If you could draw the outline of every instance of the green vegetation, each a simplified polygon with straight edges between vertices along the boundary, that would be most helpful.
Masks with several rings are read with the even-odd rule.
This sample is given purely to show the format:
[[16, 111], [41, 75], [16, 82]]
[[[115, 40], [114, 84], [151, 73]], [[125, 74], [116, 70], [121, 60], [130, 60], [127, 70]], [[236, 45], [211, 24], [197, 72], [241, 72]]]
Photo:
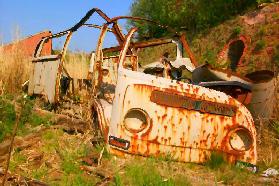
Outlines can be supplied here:
[[206, 162], [206, 166], [207, 166], [211, 169], [217, 169], [224, 165], [226, 163], [227, 165], [227, 163], [224, 159], [223, 155], [218, 153], [213, 152], [210, 157], [210, 159]]
[[255, 174], [252, 173], [245, 169], [240, 168], [235, 166], [236, 165], [232, 165], [225, 160], [222, 154], [216, 153], [212, 153], [210, 159], [204, 164], [212, 171], [213, 171], [215, 178], [217, 182], [221, 182], [225, 184], [233, 184], [237, 185], [245, 183], [252, 183], [254, 178], [255, 178]]
[[33, 128], [37, 126], [42, 125], [48, 126], [52, 124], [50, 120], [52, 116], [40, 116], [32, 111], [35, 103], [35, 100], [33, 100], [27, 97], [27, 98], [20, 97], [15, 101], [11, 101], [8, 96], [3, 95], [1, 96], [0, 97], [0, 143], [6, 137], [10, 135], [11, 135], [16, 119], [16, 112], [15, 105], [17, 105], [19, 113], [20, 112], [21, 113], [19, 123], [19, 127], [17, 133], [17, 134], [22, 135], [24, 135], [30, 132]]
[[[159, 61], [162, 56], [165, 52], [168, 52], [170, 54], [169, 58], [170, 60], [174, 60], [176, 57], [176, 44], [172, 43], [168, 43], [170, 44], [165, 44], [158, 46], [150, 47], [141, 49], [138, 54], [138, 58], [139, 64], [141, 64], [143, 66], [149, 64], [153, 62], [155, 62]], [[151, 54], [153, 55], [150, 55]]]
[[274, 53], [272, 57], [272, 62], [275, 63], [275, 66], [276, 64], [278, 68], [279, 66], [279, 45], [277, 45], [274, 50]]
[[103, 142], [99, 143], [101, 144], [96, 144], [94, 148], [94, 151], [98, 153], [102, 153], [101, 152], [103, 153], [102, 157], [106, 159], [111, 159], [112, 157], [113, 156], [109, 153], [107, 147], [106, 149], [106, 144]]
[[191, 185], [187, 178], [184, 174], [179, 174], [171, 175], [174, 173], [171, 173], [167, 175], [168, 169], [166, 168], [160, 169], [159, 164], [163, 163], [162, 162], [162, 161], [154, 159], [154, 158], [144, 160], [139, 162], [140, 161], [133, 161], [135, 162], [129, 164], [125, 169], [125, 175], [122, 176], [116, 175], [114, 181], [115, 181], [115, 185], [133, 185], [137, 186], [150, 185], [160, 186], [158, 185], [164, 186], [162, 185], [168, 186], [181, 185]]
[[[258, 3], [254, 0], [248, 0], [244, 1], [240, 0], [214, 0], [209, 2], [205, 0], [188, 1], [184, 0], [155, 0], [151, 1], [147, 0], [135, 0], [131, 7], [131, 16], [139, 16], [151, 19], [159, 22], [164, 25], [166, 25], [178, 31], [186, 31], [191, 34], [195, 35], [202, 32], [207, 29], [217, 25], [222, 22], [231, 18], [231, 17], [242, 13], [251, 7], [255, 7]], [[140, 28], [139, 35], [139, 39], [150, 38], [156, 38], [164, 36], [169, 33], [164, 29], [156, 27], [152, 25], [143, 25], [139, 23], [134, 23], [130, 22], [130, 26], [135, 26]]]
[[55, 182], [52, 184], [65, 185], [94, 185], [95, 181], [94, 179], [87, 176], [85, 174], [80, 168], [81, 164], [80, 158], [85, 156], [89, 153], [91, 149], [81, 141], [76, 138], [67, 138], [62, 130], [48, 130], [42, 135], [44, 145], [43, 150], [48, 156], [54, 153], [58, 153], [62, 162], [60, 163], [62, 174], [62, 178], [59, 182]]
[[257, 34], [256, 35], [261, 38], [266, 34], [266, 30], [264, 26], [260, 27], [260, 28]]
[[15, 151], [12, 158], [10, 162], [10, 170], [14, 172], [18, 166], [26, 162], [27, 161], [27, 157], [26, 156], [21, 154], [20, 151]]
[[119, 174], [117, 173], [114, 177], [114, 185], [117, 186], [122, 186], [123, 184], [121, 180], [121, 178]]
[[273, 121], [271, 125], [276, 135], [279, 137], [279, 121], [277, 120], [275, 121]]
[[264, 40], [258, 40], [256, 43], [254, 50], [254, 52], [256, 52], [262, 50], [265, 46], [266, 45]]
[[47, 176], [48, 170], [46, 166], [41, 166], [43, 167], [40, 167], [37, 169], [32, 170], [31, 174], [32, 176], [32, 178], [39, 180], [43, 179], [42, 178]]
[[239, 26], [237, 26], [233, 29], [232, 36], [232, 37], [236, 37], [236, 36], [240, 35], [240, 34], [242, 30], [243, 29]]
[[13, 104], [9, 103], [9, 101], [5, 100], [5, 98], [1, 96], [0, 97], [0, 142], [5, 138], [3, 137], [10, 135], [12, 132], [14, 123], [16, 119], [16, 115], [15, 111], [14, 106]]
[[[68, 134], [64, 133], [62, 129], [57, 129], [53, 130], [49, 129], [42, 134], [39, 148], [37, 147], [31, 147], [36, 149], [21, 150], [17, 149], [14, 152], [11, 160], [10, 169], [12, 172], [19, 173], [29, 178], [34, 178], [50, 184], [51, 185], [94, 185], [96, 182], [96, 177], [89, 176], [79, 167], [83, 165], [80, 158], [88, 155], [93, 149], [89, 147], [81, 140], [76, 136], [72, 136]], [[28, 157], [34, 153], [41, 154], [42, 159], [31, 159]], [[58, 171], [59, 177], [51, 176], [54, 167], [60, 167]], [[24, 167], [24, 171], [22, 173], [22, 167]], [[52, 158], [57, 157], [54, 159]]]
[[258, 5], [259, 4], [266, 3], [273, 3], [277, 1], [278, 0], [257, 0]]
[[216, 178], [217, 182], [221, 182], [225, 184], [232, 185], [241, 185], [246, 184], [250, 185], [255, 182], [256, 175], [252, 173], [247, 170], [243, 169], [230, 165], [226, 164], [228, 165], [224, 165], [216, 170], [215, 172], [214, 170], [214, 174]]

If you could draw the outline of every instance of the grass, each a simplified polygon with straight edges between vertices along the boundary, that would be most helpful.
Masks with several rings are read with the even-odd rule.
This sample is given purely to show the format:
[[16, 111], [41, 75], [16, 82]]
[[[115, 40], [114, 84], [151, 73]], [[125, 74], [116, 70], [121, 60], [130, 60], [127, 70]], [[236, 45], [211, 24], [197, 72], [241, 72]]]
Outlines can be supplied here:
[[94, 151], [98, 153], [102, 153], [101, 152], [103, 149], [103, 153], [102, 157], [106, 159], [111, 159], [112, 157], [113, 156], [109, 153], [107, 147], [106, 149], [106, 144], [103, 142], [99, 143], [101, 144], [96, 144], [94, 148]]
[[227, 166], [223, 166], [217, 169], [214, 173], [218, 182], [223, 182], [221, 183], [225, 184], [232, 185], [230, 184], [237, 185], [251, 184], [255, 182], [256, 175], [244, 169], [241, 169], [237, 167], [229, 165], [225, 165]]
[[221, 167], [223, 165], [227, 163], [224, 158], [222, 154], [214, 152], [213, 152], [210, 157], [210, 158], [206, 163], [205, 165], [209, 167], [211, 169], [217, 169]]
[[0, 142], [7, 136], [9, 136], [12, 132], [14, 123], [16, 119], [16, 115], [14, 105], [5, 100], [6, 99], [1, 96], [0, 97]]
[[131, 165], [129, 165], [126, 170], [126, 176], [130, 179], [128, 179], [131, 184], [136, 186], [149, 185], [174, 185], [174, 184], [173, 180], [169, 179], [166, 179], [166, 180], [161, 176], [159, 172], [155, 167], [155, 166], [151, 164], [147, 165], [133, 164]]
[[32, 178], [39, 180], [41, 180], [48, 175], [48, 170], [46, 166], [42, 166], [44, 167], [41, 167], [37, 169], [32, 170], [31, 174]]
[[[179, 185], [191, 185], [187, 177], [188, 176], [183, 175], [183, 173], [179, 173], [177, 174], [169, 171], [168, 167], [163, 167], [160, 165], [164, 162], [162, 160], [154, 158], [146, 158], [148, 159], [138, 160], [140, 159], [135, 159], [131, 162], [125, 167], [125, 173], [121, 175], [117, 173], [114, 178], [114, 185], [119, 186], [125, 185], [144, 186], [150, 186], [148, 185], [157, 186], [170, 186]], [[171, 165], [171, 162], [167, 162], [168, 165]]]
[[62, 185], [88, 185], [94, 185], [96, 180], [92, 176], [91, 178], [87, 176], [85, 172], [83, 172], [80, 168], [81, 164], [82, 163], [76, 160], [86, 155], [87, 155], [88, 149], [86, 149], [86, 146], [82, 145], [81, 147], [74, 149], [68, 150], [70, 149], [64, 150], [62, 152], [63, 159], [61, 165], [61, 169], [63, 172]]
[[123, 184], [120, 176], [118, 172], [114, 177], [114, 185], [117, 186], [123, 186]]
[[0, 50], [0, 66], [1, 64], [0, 73], [0, 94], [3, 93], [19, 93], [21, 90], [21, 85], [26, 81], [29, 79], [29, 75], [31, 71], [31, 66], [32, 66], [30, 58], [26, 57], [22, 52], [20, 49], [14, 48], [12, 51], [4, 53], [5, 52]]
[[91, 56], [83, 52], [72, 52], [68, 51], [65, 58], [65, 67], [72, 78], [82, 79], [86, 79], [88, 74], [89, 69], [90, 59]]
[[[82, 165], [81, 158], [89, 154], [94, 149], [89, 147], [87, 144], [76, 135], [71, 135], [64, 133], [62, 129], [48, 129], [42, 134], [40, 143], [31, 148], [20, 150], [16, 149], [13, 154], [11, 161], [10, 171], [14, 173], [18, 173], [25, 176], [29, 178], [33, 178], [42, 181], [51, 185], [94, 185], [98, 179], [95, 177], [87, 174], [79, 167]], [[43, 155], [43, 159], [36, 163], [29, 159], [30, 154], [32, 157], [32, 152], [38, 152]], [[61, 174], [57, 180], [51, 176], [51, 172], [57, 170], [61, 173]], [[57, 157], [54, 159], [52, 158]]]
[[252, 184], [255, 180], [256, 175], [253, 173], [248, 171], [248, 170], [237, 167], [234, 165], [227, 163], [222, 154], [216, 153], [212, 153], [210, 159], [204, 164], [210, 169], [208, 170], [213, 171], [215, 178], [216, 182], [220, 182], [224, 184], [227, 184], [232, 185], [230, 184], [237, 185], [248, 184]]
[[53, 154], [58, 154], [61, 160], [62, 161], [58, 162], [58, 163], [62, 172], [62, 176], [61, 180], [55, 181], [50, 181], [54, 185], [94, 185], [96, 180], [96, 179], [92, 177], [88, 177], [80, 168], [82, 164], [80, 158], [85, 156], [89, 154], [93, 149], [89, 147], [76, 137], [66, 134], [62, 130], [58, 130], [48, 130], [42, 135], [43, 143], [42, 151], [47, 155], [45, 156], [50, 156]]
[[78, 174], [76, 175], [72, 175], [68, 176], [70, 175], [64, 176], [62, 178], [62, 182], [59, 184], [55, 184], [53, 185], [58, 185], [65, 186], [63, 185], [70, 186], [91, 186], [96, 184], [96, 183], [91, 177], [91, 179], [82, 175], [83, 174]]
[[5, 95], [1, 95], [0, 98], [0, 143], [4, 138], [9, 136], [12, 132], [15, 123], [16, 117], [16, 113], [15, 104], [20, 108], [21, 115], [20, 116], [19, 127], [17, 133], [19, 135], [25, 135], [31, 132], [32, 132], [33, 128], [38, 127], [36, 126], [43, 125], [48, 126], [52, 125], [51, 119], [51, 115], [41, 116], [33, 112], [33, 108], [36, 101], [29, 98], [25, 98], [21, 96], [20, 97], [16, 99], [16, 103], [13, 103], [13, 102], [8, 99], [7, 99]]
[[276, 121], [273, 121], [271, 125], [276, 135], [279, 137], [279, 121], [278, 120], [274, 120]]
[[10, 170], [13, 172], [17, 170], [15, 169], [17, 169], [19, 165], [21, 165], [27, 161], [27, 157], [24, 155], [19, 152], [21, 151], [15, 151], [13, 154], [12, 158], [10, 162]]

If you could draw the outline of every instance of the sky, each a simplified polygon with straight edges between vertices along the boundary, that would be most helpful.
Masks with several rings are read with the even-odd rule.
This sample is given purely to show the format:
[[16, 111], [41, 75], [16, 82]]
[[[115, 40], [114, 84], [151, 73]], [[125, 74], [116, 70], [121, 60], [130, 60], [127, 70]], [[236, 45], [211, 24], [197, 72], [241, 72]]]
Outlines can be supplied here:
[[[0, 42], [5, 44], [10, 42], [15, 39], [26, 37], [41, 31], [50, 30], [53, 34], [70, 28], [74, 25], [92, 8], [96, 7], [100, 9], [110, 17], [122, 15], [129, 15], [129, 10], [133, 0], [47, 0], [43, 1], [33, 0], [0, 0]], [[69, 46], [70, 50], [85, 51], [91, 51], [95, 49], [96, 44], [99, 34], [99, 30], [95, 29], [84, 28], [73, 34], [71, 42]], [[109, 47], [118, 44], [112, 34], [109, 34], [104, 41], [104, 47]], [[60, 48], [64, 40], [58, 39], [53, 41], [53, 49]], [[104, 23], [96, 16], [95, 16], [89, 20], [88, 23], [100, 24]], [[120, 25], [125, 29], [125, 22], [120, 22]]]

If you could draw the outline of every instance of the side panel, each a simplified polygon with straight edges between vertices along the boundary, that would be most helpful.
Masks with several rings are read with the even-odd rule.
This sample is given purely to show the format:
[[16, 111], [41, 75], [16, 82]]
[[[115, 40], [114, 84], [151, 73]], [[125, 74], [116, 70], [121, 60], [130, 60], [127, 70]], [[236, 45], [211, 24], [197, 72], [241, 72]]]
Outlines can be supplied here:
[[31, 95], [35, 94], [42, 95], [46, 96], [47, 100], [52, 104], [55, 100], [55, 91], [56, 81], [58, 74], [58, 69], [60, 61], [61, 60], [54, 60], [56, 61], [36, 62], [34, 64], [33, 72], [31, 75], [29, 85], [28, 94]]

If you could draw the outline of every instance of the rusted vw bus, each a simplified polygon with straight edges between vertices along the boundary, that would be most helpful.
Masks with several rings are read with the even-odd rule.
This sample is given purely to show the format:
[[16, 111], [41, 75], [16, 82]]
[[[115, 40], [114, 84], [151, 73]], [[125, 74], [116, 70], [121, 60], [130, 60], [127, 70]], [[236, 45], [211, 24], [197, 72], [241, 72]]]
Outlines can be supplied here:
[[[119, 19], [128, 19], [142, 21], [154, 24], [154, 21], [126, 16], [110, 18], [98, 9], [91, 9], [80, 22], [70, 29], [43, 39], [38, 46], [34, 58], [34, 72], [30, 79], [29, 94], [44, 94], [50, 102], [58, 102], [59, 96], [59, 90], [61, 74], [68, 74], [63, 66], [67, 47], [72, 35], [80, 26], [89, 26], [85, 23], [91, 15], [96, 12], [105, 19], [105, 23], [101, 28], [98, 44], [91, 61], [91, 68], [88, 77], [92, 85], [91, 93], [92, 109], [94, 124], [98, 126], [102, 132], [110, 152], [117, 155], [129, 155], [154, 156], [169, 155], [177, 161], [202, 163], [207, 161], [213, 152], [217, 152], [223, 154], [229, 162], [234, 163], [238, 161], [255, 164], [257, 160], [256, 143], [256, 132], [252, 116], [245, 106], [227, 94], [212, 89], [197, 85], [189, 80], [183, 80], [178, 72], [184, 69], [192, 73], [197, 65], [183, 34], [174, 33], [174, 37], [170, 39], [145, 42], [136, 42], [132, 39], [138, 29], [132, 28], [125, 36], [117, 24]], [[166, 59], [161, 61], [161, 67], [152, 68], [153, 72], [140, 67], [138, 59], [138, 49], [163, 44], [161, 43], [176, 42], [177, 50], [176, 58], [172, 61]], [[67, 36], [63, 50], [60, 54], [53, 56], [41, 56], [40, 51], [44, 43], [48, 40], [63, 35]], [[103, 41], [108, 31], [113, 32], [119, 42], [119, 46], [103, 49]], [[189, 58], [182, 57], [183, 50], [188, 53]], [[103, 55], [116, 52], [120, 52], [115, 55]], [[50, 73], [45, 70], [41, 74], [42, 68], [49, 69]]]
[[[208, 160], [213, 151], [224, 154], [228, 161], [233, 163], [240, 161], [255, 164], [257, 160], [256, 143], [256, 132], [252, 116], [245, 106], [225, 93], [181, 81], [170, 76], [160, 76], [152, 74], [147, 74], [141, 71], [139, 67], [136, 54], [132, 53], [138, 46], [130, 41], [137, 29], [132, 28], [126, 36], [119, 56], [102, 57], [102, 51], [100, 47], [105, 33], [105, 28], [104, 26], [99, 42], [100, 44], [96, 51], [96, 55], [94, 67], [93, 83], [95, 88], [93, 110], [97, 119], [94, 123], [98, 123], [103, 133], [111, 153], [119, 155], [134, 154], [134, 155], [151, 156], [171, 155], [172, 158], [179, 161], [200, 163]], [[99, 93], [103, 86], [112, 85], [109, 94], [113, 96], [97, 96], [100, 95], [106, 95], [107, 92]], [[184, 48], [187, 47], [185, 37], [181, 36], [177, 40]], [[187, 68], [188, 66], [186, 58], [178, 56], [173, 63], [184, 61]], [[114, 76], [114, 81], [107, 77], [110, 76]], [[167, 67], [165, 71], [171, 71]], [[108, 64], [105, 68], [103, 64]]]

